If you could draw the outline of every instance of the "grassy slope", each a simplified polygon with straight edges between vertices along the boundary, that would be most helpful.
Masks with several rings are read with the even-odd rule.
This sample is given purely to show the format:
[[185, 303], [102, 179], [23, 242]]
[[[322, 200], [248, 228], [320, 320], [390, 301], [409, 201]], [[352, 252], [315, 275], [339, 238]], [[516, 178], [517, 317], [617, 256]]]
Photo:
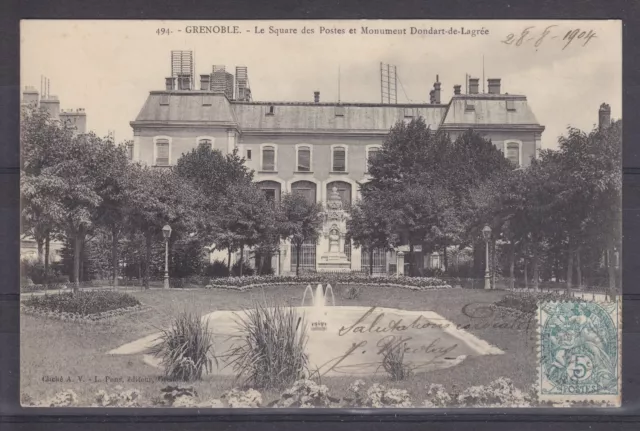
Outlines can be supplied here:
[[[182, 310], [203, 314], [216, 310], [234, 310], [249, 306], [264, 294], [260, 290], [241, 292], [201, 289], [180, 291], [132, 291], [143, 304], [153, 307], [149, 311], [117, 318], [107, 322], [91, 325], [66, 322], [25, 315], [21, 319], [21, 393], [29, 395], [37, 400], [50, 396], [63, 389], [72, 389], [77, 392], [83, 402], [90, 402], [98, 389], [112, 390], [119, 383], [90, 383], [94, 376], [126, 376], [153, 377], [160, 375], [158, 370], [143, 363], [141, 355], [127, 356], [108, 356], [106, 352], [123, 344], [153, 333], [167, 325], [172, 317]], [[449, 390], [487, 383], [501, 376], [511, 378], [518, 387], [527, 388], [534, 380], [535, 351], [530, 337], [521, 330], [489, 329], [469, 331], [504, 350], [506, 354], [500, 357], [488, 356], [467, 358], [462, 364], [448, 369], [418, 375], [405, 382], [391, 382], [383, 375], [363, 380], [409, 390], [414, 400], [422, 400], [429, 383], [443, 383]], [[455, 323], [467, 324], [471, 320], [460, 313], [465, 303], [480, 302], [493, 302], [504, 296], [503, 292], [461, 289], [423, 292], [392, 288], [362, 289], [360, 298], [352, 300], [335, 299], [341, 305], [373, 305], [411, 310], [433, 310]], [[227, 377], [207, 376], [203, 381], [193, 384], [202, 398], [218, 398], [223, 391], [233, 387], [233, 380]], [[302, 301], [303, 287], [274, 287], [264, 293], [297, 306]], [[165, 382], [121, 384], [126, 388], [139, 388], [147, 400], [158, 395]], [[336, 395], [344, 395], [354, 379], [332, 377], [321, 380]], [[71, 377], [72, 383], [42, 383], [43, 376]], [[262, 392], [266, 402], [278, 395], [275, 391]], [[84, 376], [84, 382], [79, 383], [76, 376]]]

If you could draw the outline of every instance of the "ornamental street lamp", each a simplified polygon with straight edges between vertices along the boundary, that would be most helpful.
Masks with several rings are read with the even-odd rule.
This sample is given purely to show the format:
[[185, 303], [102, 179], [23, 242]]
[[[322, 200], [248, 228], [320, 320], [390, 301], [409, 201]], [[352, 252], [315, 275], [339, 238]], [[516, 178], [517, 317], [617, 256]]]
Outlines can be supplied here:
[[169, 251], [168, 244], [172, 232], [172, 228], [167, 224], [162, 228], [162, 232], [165, 239], [165, 261], [164, 284], [164, 289], [169, 289], [170, 286], [169, 283], [168, 256]]
[[482, 233], [485, 240], [486, 246], [486, 256], [485, 275], [485, 279], [484, 288], [488, 290], [491, 289], [490, 279], [489, 262], [489, 240], [491, 236], [491, 228], [487, 225], [482, 229]]

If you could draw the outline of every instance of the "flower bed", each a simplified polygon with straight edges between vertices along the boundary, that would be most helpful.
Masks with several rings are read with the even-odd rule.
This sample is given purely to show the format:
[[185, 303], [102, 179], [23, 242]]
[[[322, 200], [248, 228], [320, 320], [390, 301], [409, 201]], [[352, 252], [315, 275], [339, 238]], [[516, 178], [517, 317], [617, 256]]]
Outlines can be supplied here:
[[206, 288], [217, 288], [237, 290], [246, 290], [254, 288], [263, 287], [308, 284], [331, 284], [333, 288], [337, 285], [357, 285], [387, 287], [400, 287], [415, 290], [425, 290], [451, 288], [452, 287], [438, 278], [430, 277], [387, 277], [370, 276], [361, 274], [346, 273], [342, 274], [316, 274], [296, 276], [260, 276], [217, 278], [211, 279]]
[[57, 318], [74, 320], [81, 318], [92, 320], [98, 320], [133, 311], [142, 310], [142, 305], [136, 298], [126, 293], [110, 291], [81, 292], [74, 293], [68, 292], [58, 294], [34, 296], [29, 297], [22, 302], [23, 311]]
[[56, 311], [48, 311], [28, 306], [21, 305], [21, 313], [37, 316], [51, 318], [59, 320], [90, 323], [94, 323], [102, 320], [136, 312], [148, 311], [150, 307], [140, 305], [102, 312], [85, 315], [77, 313], [72, 313]]

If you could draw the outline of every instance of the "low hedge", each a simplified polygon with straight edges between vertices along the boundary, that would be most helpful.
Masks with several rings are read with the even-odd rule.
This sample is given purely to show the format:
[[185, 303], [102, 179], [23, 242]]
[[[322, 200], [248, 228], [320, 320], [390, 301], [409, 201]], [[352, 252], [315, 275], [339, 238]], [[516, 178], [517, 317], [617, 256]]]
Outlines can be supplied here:
[[67, 292], [56, 294], [35, 295], [28, 298], [22, 302], [23, 306], [38, 311], [70, 314], [84, 316], [116, 310], [141, 306], [141, 303], [133, 296], [125, 293], [113, 291], [94, 291], [86, 292], [80, 291], [76, 293]]
[[210, 280], [206, 288], [217, 288], [237, 290], [245, 290], [260, 287], [309, 284], [331, 284], [333, 288], [338, 285], [359, 285], [385, 287], [401, 287], [416, 290], [425, 290], [451, 288], [449, 284], [437, 278], [429, 277], [420, 277], [370, 276], [362, 274], [345, 273], [323, 274], [322, 273], [297, 276], [259, 276], [224, 278], [215, 278]]

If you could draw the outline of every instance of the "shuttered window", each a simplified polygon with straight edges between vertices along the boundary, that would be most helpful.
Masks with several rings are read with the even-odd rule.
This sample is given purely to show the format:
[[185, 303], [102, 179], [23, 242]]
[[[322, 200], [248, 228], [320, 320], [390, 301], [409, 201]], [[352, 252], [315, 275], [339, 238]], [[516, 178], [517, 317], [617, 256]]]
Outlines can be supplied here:
[[333, 171], [338, 172], [346, 172], [346, 151], [344, 147], [336, 147], [333, 151]]
[[297, 181], [291, 185], [292, 194], [299, 194], [305, 197], [309, 203], [316, 203], [316, 184], [312, 182], [308, 181]]
[[271, 146], [265, 146], [262, 151], [262, 171], [275, 171], [275, 148]]
[[134, 148], [133, 144], [127, 144], [127, 155], [129, 160], [133, 160], [134, 154]]
[[310, 147], [300, 147], [298, 150], [298, 158], [297, 171], [304, 172], [310, 172], [311, 162], [311, 152]]
[[371, 163], [375, 158], [377, 156], [380, 149], [377, 147], [373, 147], [368, 150], [368, 153], [366, 171], [368, 172], [371, 165]]
[[206, 147], [210, 149], [212, 149], [212, 141], [209, 139], [200, 139], [198, 142], [198, 146], [201, 147]]
[[162, 140], [157, 140], [156, 145], [156, 166], [169, 166], [169, 141], [164, 139], [160, 139]]
[[508, 160], [516, 166], [519, 166], [520, 162], [520, 148], [518, 143], [508, 143], [507, 145], [506, 152], [506, 156]]

